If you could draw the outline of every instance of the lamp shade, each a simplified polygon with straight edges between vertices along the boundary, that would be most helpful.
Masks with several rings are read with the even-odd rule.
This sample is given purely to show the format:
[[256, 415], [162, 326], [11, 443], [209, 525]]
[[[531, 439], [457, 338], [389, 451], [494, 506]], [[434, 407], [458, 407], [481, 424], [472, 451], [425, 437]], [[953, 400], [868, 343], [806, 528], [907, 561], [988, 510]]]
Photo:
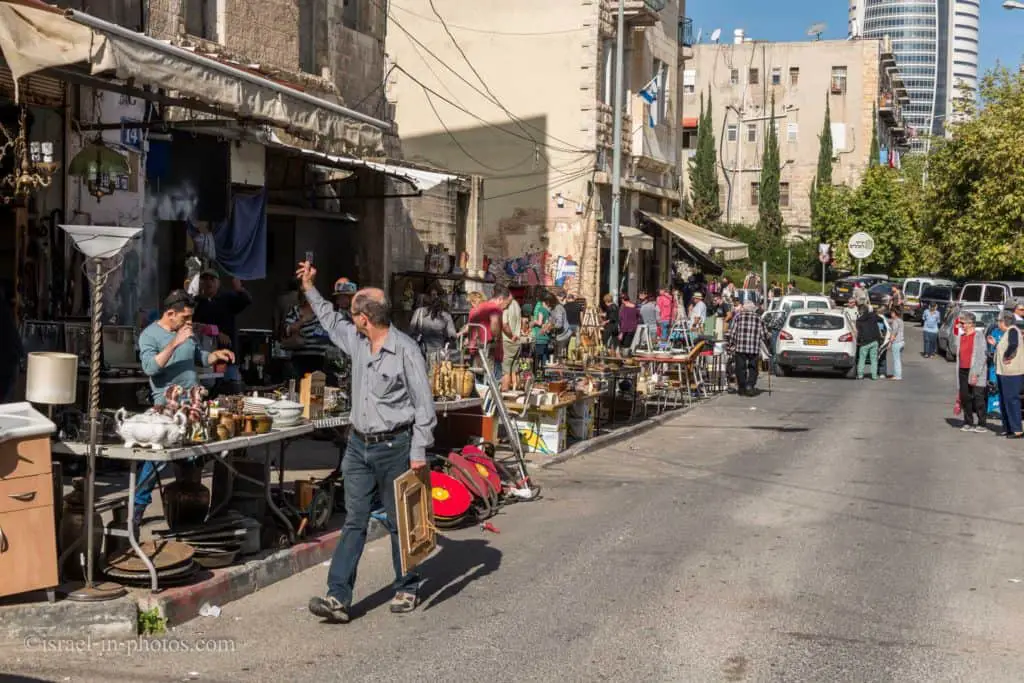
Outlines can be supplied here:
[[101, 226], [90, 225], [59, 225], [72, 239], [77, 249], [89, 258], [111, 258], [121, 251], [129, 241], [139, 236], [142, 231], [142, 227]]
[[29, 402], [50, 405], [66, 405], [76, 403], [78, 356], [73, 354], [53, 352], [30, 352], [28, 356], [26, 379], [26, 398]]

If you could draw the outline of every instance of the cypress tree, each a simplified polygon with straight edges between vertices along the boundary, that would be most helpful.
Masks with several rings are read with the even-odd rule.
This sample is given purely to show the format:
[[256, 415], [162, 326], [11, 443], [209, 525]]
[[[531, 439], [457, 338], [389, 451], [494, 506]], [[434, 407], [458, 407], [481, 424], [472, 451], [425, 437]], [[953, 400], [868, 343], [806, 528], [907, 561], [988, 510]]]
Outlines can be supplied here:
[[701, 96], [701, 109], [698, 127], [697, 147], [694, 157], [689, 161], [691, 186], [691, 219], [699, 225], [715, 224], [721, 216], [717, 167], [717, 156], [713, 124], [711, 91], [709, 86], [708, 98], [705, 106], [703, 92]]
[[872, 139], [869, 154], [869, 167], [878, 165], [880, 158], [880, 150], [878, 134], [878, 127], [877, 123], [878, 119], [877, 106], [873, 106], [873, 116]]
[[759, 191], [759, 215], [758, 228], [770, 234], [781, 236], [783, 228], [783, 219], [779, 204], [781, 163], [778, 137], [776, 129], [775, 114], [775, 101], [773, 95], [772, 99], [768, 133], [763, 152]]
[[833, 158], [833, 142], [831, 130], [830, 104], [828, 96], [826, 94], [826, 105], [825, 116], [822, 131], [819, 137], [820, 144], [815, 186], [820, 187], [832, 184]]

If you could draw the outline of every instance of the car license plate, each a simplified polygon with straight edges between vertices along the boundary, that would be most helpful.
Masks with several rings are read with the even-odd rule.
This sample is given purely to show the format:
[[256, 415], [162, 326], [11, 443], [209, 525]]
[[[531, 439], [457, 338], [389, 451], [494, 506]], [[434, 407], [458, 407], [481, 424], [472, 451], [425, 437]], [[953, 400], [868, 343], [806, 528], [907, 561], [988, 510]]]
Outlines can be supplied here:
[[838, 291], [843, 293], [847, 293], [850, 291], [849, 288], [845, 287], [840, 287], [839, 286]]
[[829, 340], [825, 339], [805, 339], [803, 344], [810, 346], [826, 346]]

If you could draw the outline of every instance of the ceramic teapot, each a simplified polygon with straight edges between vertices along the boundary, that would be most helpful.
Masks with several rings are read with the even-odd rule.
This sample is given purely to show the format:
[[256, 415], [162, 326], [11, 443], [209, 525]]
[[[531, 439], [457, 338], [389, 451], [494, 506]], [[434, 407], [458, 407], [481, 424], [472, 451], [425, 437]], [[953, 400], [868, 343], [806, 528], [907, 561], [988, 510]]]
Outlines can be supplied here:
[[115, 420], [117, 427], [117, 432], [124, 441], [127, 447], [149, 447], [157, 451], [173, 444], [180, 443], [184, 436], [187, 423], [187, 418], [185, 414], [179, 411], [172, 416], [164, 415], [149, 411], [129, 417], [125, 409], [121, 408], [115, 415]]

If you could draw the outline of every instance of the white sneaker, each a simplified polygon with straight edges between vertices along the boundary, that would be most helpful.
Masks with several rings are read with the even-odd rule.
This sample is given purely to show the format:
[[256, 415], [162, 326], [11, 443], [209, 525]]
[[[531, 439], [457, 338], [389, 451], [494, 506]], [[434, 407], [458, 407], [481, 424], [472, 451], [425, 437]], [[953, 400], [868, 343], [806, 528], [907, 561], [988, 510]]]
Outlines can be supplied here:
[[961, 427], [960, 431], [963, 432], [972, 432], [975, 430], [974, 429], [973, 425], [966, 425], [966, 424]]
[[989, 430], [985, 427], [979, 426], [977, 426], [972, 430], [976, 433], [988, 433]]

